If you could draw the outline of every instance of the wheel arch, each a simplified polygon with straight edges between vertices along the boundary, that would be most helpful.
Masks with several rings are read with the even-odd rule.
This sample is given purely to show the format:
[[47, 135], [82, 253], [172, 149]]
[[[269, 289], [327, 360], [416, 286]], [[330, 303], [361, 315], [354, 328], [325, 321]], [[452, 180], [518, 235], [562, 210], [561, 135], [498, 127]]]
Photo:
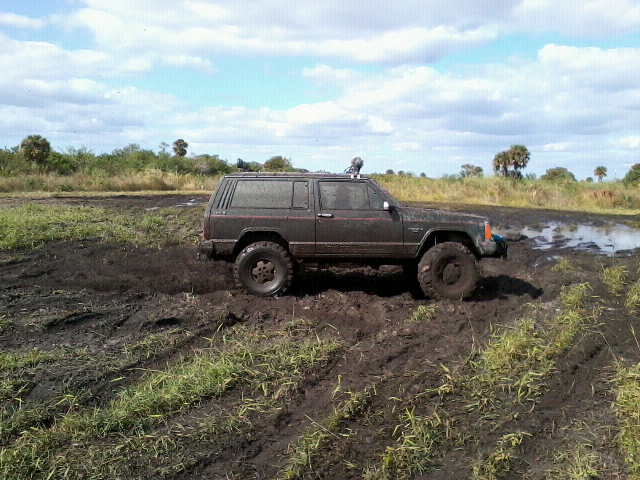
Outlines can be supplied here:
[[466, 231], [454, 230], [432, 230], [426, 235], [421, 244], [416, 258], [419, 260], [424, 254], [424, 253], [437, 244], [448, 242], [460, 243], [469, 249], [478, 260], [482, 257], [481, 256], [475, 244], [468, 233]]
[[275, 230], [248, 230], [243, 232], [236, 243], [232, 252], [232, 258], [235, 259], [242, 250], [249, 245], [256, 242], [265, 241], [276, 243], [284, 248], [289, 252], [290, 252], [289, 244], [282, 235], [281, 233]]

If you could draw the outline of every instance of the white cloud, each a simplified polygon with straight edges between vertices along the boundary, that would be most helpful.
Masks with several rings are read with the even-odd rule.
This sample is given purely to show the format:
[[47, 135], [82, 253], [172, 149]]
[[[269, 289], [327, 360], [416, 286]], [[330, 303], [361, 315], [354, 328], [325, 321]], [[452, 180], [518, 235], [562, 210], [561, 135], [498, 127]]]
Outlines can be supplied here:
[[556, 142], [552, 143], [546, 144], [541, 147], [541, 151], [546, 152], [561, 152], [569, 150], [574, 147], [575, 147], [575, 143], [569, 142]]
[[[68, 35], [88, 33], [94, 42], [72, 50], [50, 42], [16, 40], [0, 33], [0, 121], [5, 133], [20, 137], [34, 131], [76, 144], [76, 139], [91, 140], [91, 148], [109, 145], [111, 149], [130, 141], [143, 144], [183, 136], [195, 147], [234, 157], [242, 152], [260, 155], [279, 147], [286, 156], [302, 155], [329, 163], [362, 155], [369, 170], [385, 171], [386, 162], [405, 162], [408, 170], [420, 171], [426, 162], [448, 171], [458, 171], [461, 163], [480, 164], [488, 172], [493, 155], [515, 143], [525, 143], [533, 153], [531, 165], [543, 170], [575, 158], [585, 165], [589, 156], [624, 159], [640, 146], [636, 131], [640, 130], [640, 48], [580, 47], [548, 43], [533, 58], [495, 59], [492, 64], [474, 63], [474, 49], [507, 34], [553, 32], [577, 37], [610, 36], [640, 29], [640, 1], [598, 0], [555, 2], [544, 0], [431, 0], [349, 2], [329, 0], [300, 7], [300, 2], [255, 0], [177, 1], [83, 0], [81, 9], [39, 20], [0, 12], [0, 26], [39, 30], [54, 22], [66, 26]], [[171, 92], [170, 79], [157, 80], [153, 75], [160, 65], [230, 77], [234, 71], [218, 71], [227, 59], [272, 58], [280, 69], [285, 57], [300, 57], [296, 73], [277, 71], [276, 75], [306, 79], [316, 94], [277, 108], [214, 105], [215, 97], [194, 106], [173, 95], [157, 93], [135, 85], [150, 85]], [[428, 63], [467, 48], [471, 61], [448, 71]], [[253, 85], [259, 86], [262, 79], [257, 75]]]
[[524, 0], [514, 9], [512, 21], [508, 27], [513, 31], [538, 33], [543, 32], [553, 32], [576, 37], [604, 37], [633, 31], [640, 26], [640, 3], [636, 0], [564, 0], [560, 2], [553, 0]]
[[632, 136], [628, 136], [620, 139], [614, 142], [614, 145], [627, 149], [640, 149], [640, 135], [634, 135]]
[[169, 66], [183, 68], [187, 68], [212, 74], [217, 71], [212, 62], [197, 56], [179, 55], [167, 55], [162, 57], [163, 63]]
[[312, 80], [317, 86], [333, 85], [346, 87], [350, 84], [362, 79], [364, 75], [351, 69], [345, 68], [337, 69], [325, 64], [319, 64], [312, 68], [308, 67], [303, 67], [301, 73], [302, 77]]
[[371, 130], [372, 134], [390, 134], [395, 130], [390, 122], [379, 117], [372, 116], [367, 120], [367, 125]]
[[0, 13], [0, 25], [16, 28], [37, 30], [42, 28], [45, 24], [44, 20], [29, 17], [8, 12], [4, 13]]

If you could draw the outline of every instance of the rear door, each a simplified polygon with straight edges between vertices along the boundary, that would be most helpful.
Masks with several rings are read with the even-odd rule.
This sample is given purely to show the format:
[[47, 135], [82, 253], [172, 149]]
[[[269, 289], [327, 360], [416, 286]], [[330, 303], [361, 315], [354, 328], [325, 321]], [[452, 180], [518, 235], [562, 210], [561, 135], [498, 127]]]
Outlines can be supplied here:
[[363, 179], [344, 180], [338, 179], [319, 179], [318, 184], [318, 200], [316, 226], [316, 254], [320, 256], [324, 255], [352, 257], [386, 257], [395, 258], [401, 256], [403, 244], [402, 218], [396, 213], [383, 210], [383, 196]]

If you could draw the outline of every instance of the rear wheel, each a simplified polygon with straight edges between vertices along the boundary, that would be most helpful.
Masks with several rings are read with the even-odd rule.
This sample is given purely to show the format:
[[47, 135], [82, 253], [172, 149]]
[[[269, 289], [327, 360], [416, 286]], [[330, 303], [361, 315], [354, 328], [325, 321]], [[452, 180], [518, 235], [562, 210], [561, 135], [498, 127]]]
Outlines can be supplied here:
[[467, 247], [459, 243], [451, 242], [446, 242], [430, 248], [423, 256], [418, 265], [418, 279], [421, 288], [426, 296], [434, 298], [440, 298], [461, 299], [469, 296], [476, 286], [480, 273], [478, 264], [474, 256]]
[[249, 293], [260, 296], [271, 296], [284, 293], [290, 285], [293, 277], [294, 265], [291, 256], [287, 250], [278, 244], [264, 241], [251, 244], [242, 250], [235, 261], [234, 276], [237, 285]]

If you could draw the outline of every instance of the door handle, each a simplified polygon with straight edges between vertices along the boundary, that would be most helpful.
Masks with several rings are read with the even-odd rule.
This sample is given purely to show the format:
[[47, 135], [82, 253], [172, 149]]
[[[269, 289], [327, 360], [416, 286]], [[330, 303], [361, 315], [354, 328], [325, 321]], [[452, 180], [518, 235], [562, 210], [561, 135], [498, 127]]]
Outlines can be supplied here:
[[318, 217], [327, 218], [332, 218], [333, 216], [333, 214], [329, 213], [318, 213], [317, 215]]

